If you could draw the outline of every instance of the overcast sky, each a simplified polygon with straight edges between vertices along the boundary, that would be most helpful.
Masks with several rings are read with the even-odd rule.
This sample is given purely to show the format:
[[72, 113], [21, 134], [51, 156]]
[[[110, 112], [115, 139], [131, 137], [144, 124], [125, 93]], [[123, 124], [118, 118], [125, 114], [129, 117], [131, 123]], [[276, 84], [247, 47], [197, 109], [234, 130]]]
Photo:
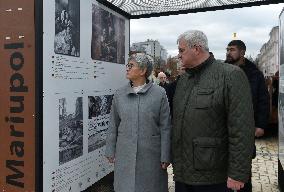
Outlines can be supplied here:
[[225, 49], [229, 41], [233, 40], [233, 32], [237, 33], [237, 39], [241, 39], [246, 43], [247, 47], [246, 56], [251, 55], [252, 57], [256, 57], [262, 45], [269, 40], [269, 34], [272, 28], [279, 25], [279, 16], [284, 6], [284, 2], [280, 4], [267, 5], [243, 8], [216, 11], [204, 12], [189, 14], [185, 14], [143, 19], [132, 19], [130, 23], [130, 43], [144, 41], [148, 39], [158, 40], [164, 47], [168, 51], [168, 55], [174, 56], [177, 55], [177, 46], [176, 42], [178, 35], [187, 30], [194, 29], [202, 30], [207, 35], [210, 51], [212, 51], [217, 59], [225, 59]]

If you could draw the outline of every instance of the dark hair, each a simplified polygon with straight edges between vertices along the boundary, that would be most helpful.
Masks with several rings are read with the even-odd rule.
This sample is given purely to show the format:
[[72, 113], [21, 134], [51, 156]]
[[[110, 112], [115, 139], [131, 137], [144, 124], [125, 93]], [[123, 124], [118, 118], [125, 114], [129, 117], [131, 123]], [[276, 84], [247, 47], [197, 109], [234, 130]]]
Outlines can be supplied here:
[[227, 45], [230, 46], [237, 46], [238, 48], [238, 49], [246, 51], [246, 46], [244, 42], [240, 40], [233, 40]]

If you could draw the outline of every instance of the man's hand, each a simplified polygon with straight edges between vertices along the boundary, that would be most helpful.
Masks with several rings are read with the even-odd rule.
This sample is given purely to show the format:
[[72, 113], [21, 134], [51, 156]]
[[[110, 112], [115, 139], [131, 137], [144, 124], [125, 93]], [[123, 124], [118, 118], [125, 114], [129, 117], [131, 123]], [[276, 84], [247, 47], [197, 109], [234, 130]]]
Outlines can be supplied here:
[[115, 158], [111, 157], [107, 157], [107, 158], [110, 163], [114, 163], [115, 162]]
[[264, 135], [264, 129], [256, 127], [255, 130], [255, 137], [260, 137]]
[[162, 162], [161, 165], [162, 170], [163, 169], [167, 169], [167, 168], [170, 164], [171, 163]]
[[228, 176], [227, 183], [227, 188], [234, 190], [239, 190], [244, 187], [244, 183], [239, 181], [235, 181], [237, 180], [232, 179], [229, 177]]

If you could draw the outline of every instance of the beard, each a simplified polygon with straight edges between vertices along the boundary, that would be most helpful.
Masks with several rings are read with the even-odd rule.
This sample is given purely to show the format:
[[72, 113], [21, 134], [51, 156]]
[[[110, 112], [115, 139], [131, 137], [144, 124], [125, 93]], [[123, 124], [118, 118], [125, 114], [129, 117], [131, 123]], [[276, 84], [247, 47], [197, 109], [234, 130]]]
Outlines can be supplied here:
[[241, 58], [240, 57], [235, 59], [234, 58], [230, 56], [226, 56], [226, 58], [225, 63], [234, 64], [238, 62]]

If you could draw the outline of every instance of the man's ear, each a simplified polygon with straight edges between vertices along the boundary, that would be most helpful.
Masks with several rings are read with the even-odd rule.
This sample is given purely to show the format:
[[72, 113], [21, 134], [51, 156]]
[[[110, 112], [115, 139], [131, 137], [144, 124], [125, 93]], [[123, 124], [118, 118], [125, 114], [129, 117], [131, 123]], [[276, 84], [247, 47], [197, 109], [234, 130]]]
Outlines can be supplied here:
[[146, 67], [145, 69], [141, 70], [141, 74], [140, 72], [141, 76], [145, 76], [147, 69]]
[[240, 53], [240, 55], [244, 57], [245, 55], [245, 50], [241, 50]]
[[195, 45], [197, 46], [194, 46], [196, 53], [199, 54], [202, 52], [202, 47], [199, 45]]

